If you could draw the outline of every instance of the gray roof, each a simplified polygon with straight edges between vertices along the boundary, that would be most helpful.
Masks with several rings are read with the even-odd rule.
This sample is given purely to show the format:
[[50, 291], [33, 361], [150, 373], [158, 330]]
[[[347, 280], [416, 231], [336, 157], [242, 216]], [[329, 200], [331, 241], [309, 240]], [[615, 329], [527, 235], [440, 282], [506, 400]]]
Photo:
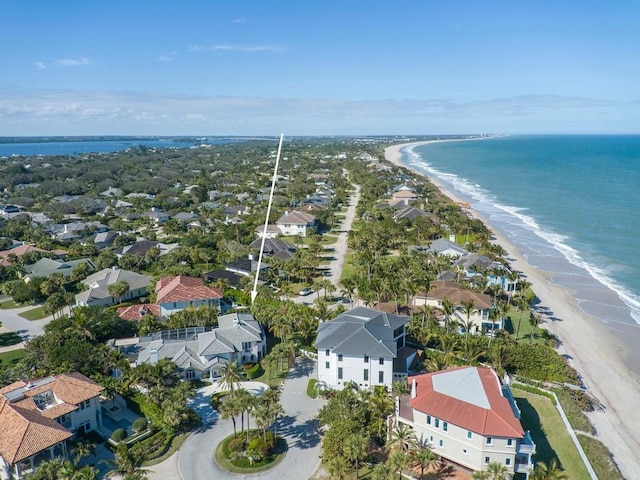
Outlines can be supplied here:
[[115, 284], [120, 281], [124, 281], [128, 284], [131, 291], [149, 287], [153, 279], [152, 276], [142, 275], [132, 271], [113, 268], [106, 268], [91, 275], [84, 279], [82, 282], [90, 288], [76, 295], [76, 299], [87, 303], [90, 298], [99, 299], [112, 297], [108, 290], [109, 285]]
[[433, 390], [442, 394], [485, 409], [491, 408], [484, 386], [478, 372], [477, 368], [467, 368], [463, 369], [442, 372], [432, 376]]
[[43, 257], [35, 263], [30, 265], [26, 265], [23, 270], [28, 278], [39, 277], [46, 277], [55, 272], [61, 273], [65, 277], [70, 275], [73, 270], [80, 264], [86, 263], [90, 269], [94, 271], [95, 267], [89, 258], [66, 261], [62, 261]]
[[356, 307], [342, 314], [330, 321], [319, 325], [315, 346], [319, 349], [331, 349], [336, 354], [365, 355], [389, 358], [395, 358], [397, 354], [397, 344], [394, 338], [394, 331], [408, 322], [408, 317], [394, 315], [363, 307]]
[[432, 242], [428, 248], [430, 252], [431, 251], [435, 252], [439, 254], [447, 250], [451, 250], [455, 251], [458, 255], [463, 255], [469, 253], [463, 247], [456, 243], [446, 239], [441, 238]]

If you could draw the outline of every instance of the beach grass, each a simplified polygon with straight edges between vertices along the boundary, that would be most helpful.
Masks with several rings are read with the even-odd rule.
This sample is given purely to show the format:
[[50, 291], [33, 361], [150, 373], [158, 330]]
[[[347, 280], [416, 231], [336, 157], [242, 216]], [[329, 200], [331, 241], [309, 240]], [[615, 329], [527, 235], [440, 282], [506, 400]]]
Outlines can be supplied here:
[[588, 472], [561, 419], [560, 415], [549, 399], [538, 395], [520, 390], [515, 390], [514, 396], [521, 411], [521, 422], [525, 430], [529, 430], [535, 443], [537, 452], [534, 456], [534, 462], [542, 461], [548, 464], [552, 459], [557, 458], [568, 477], [572, 479], [590, 478]]
[[20, 312], [19, 316], [26, 319], [31, 321], [43, 319], [43, 318], [47, 317], [47, 315], [44, 311], [42, 306], [39, 306], [35, 308], [21, 313]]
[[610, 480], [621, 480], [624, 478], [613, 460], [610, 452], [604, 444], [598, 440], [592, 437], [586, 435], [578, 434], [577, 437], [585, 452], [598, 478]]

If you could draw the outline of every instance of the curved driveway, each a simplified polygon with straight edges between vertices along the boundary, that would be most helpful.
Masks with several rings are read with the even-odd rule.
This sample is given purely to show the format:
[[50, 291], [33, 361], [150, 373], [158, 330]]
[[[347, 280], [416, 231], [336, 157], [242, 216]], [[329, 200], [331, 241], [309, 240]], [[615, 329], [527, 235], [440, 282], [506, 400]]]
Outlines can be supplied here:
[[[325, 401], [307, 398], [306, 389], [309, 378], [314, 378], [315, 361], [305, 358], [297, 359], [288, 375], [282, 391], [281, 400], [285, 415], [277, 421], [277, 433], [287, 438], [288, 450], [283, 460], [271, 470], [249, 475], [253, 480], [281, 480], [289, 478], [304, 479], [310, 478], [316, 471], [320, 463], [321, 445], [318, 423], [314, 416]], [[178, 456], [178, 466], [182, 480], [237, 479], [248, 476], [229, 473], [221, 469], [214, 460], [215, 449], [224, 438], [233, 433], [233, 426], [231, 420], [223, 420], [214, 415], [209, 423], [190, 435], [181, 447]]]

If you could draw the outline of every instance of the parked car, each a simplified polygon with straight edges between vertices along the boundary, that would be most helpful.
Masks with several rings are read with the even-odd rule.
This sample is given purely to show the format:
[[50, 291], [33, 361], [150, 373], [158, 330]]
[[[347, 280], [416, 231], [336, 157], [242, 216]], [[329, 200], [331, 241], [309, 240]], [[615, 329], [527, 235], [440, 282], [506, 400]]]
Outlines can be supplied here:
[[313, 290], [309, 287], [305, 287], [307, 288], [304, 288], [299, 292], [300, 296], [307, 296], [313, 293]]

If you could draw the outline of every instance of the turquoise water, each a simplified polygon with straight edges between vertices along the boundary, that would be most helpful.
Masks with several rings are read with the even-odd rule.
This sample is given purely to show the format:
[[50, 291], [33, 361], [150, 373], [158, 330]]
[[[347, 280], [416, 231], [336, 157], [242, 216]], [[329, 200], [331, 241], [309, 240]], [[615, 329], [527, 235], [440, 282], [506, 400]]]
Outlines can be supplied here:
[[612, 326], [640, 325], [640, 154], [640, 136], [512, 136], [470, 141], [446, 142], [403, 148], [403, 164], [436, 178], [444, 186], [469, 203], [516, 246], [533, 267], [554, 273], [552, 282], [572, 289], [581, 309]]

